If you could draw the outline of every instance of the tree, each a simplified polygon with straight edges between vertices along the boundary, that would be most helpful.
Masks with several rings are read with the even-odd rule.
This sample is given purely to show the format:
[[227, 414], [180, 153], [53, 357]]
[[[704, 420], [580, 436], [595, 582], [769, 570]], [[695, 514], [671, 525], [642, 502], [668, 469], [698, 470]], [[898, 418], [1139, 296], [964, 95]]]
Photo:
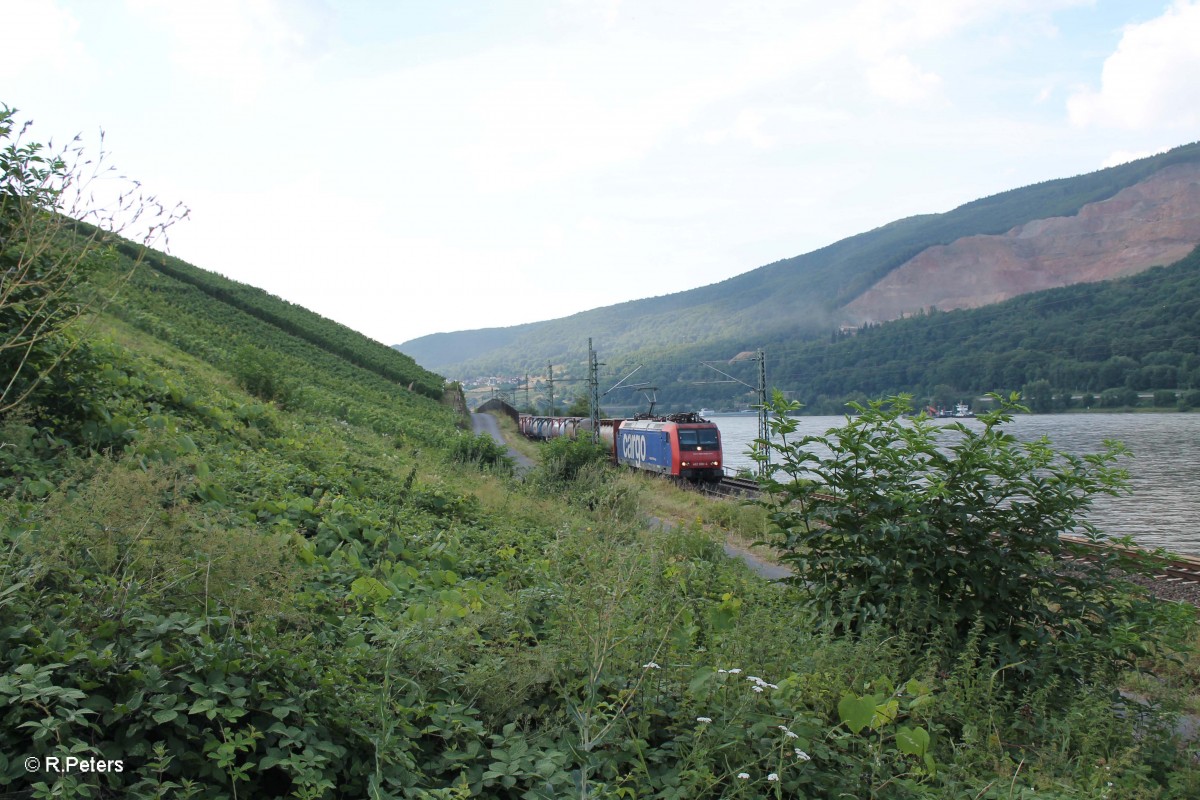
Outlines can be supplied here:
[[1164, 407], [1175, 406], [1177, 402], [1177, 397], [1175, 392], [1170, 390], [1156, 390], [1153, 395], [1153, 404], [1157, 407]]
[[[165, 208], [155, 198], [142, 193], [139, 184], [122, 179], [113, 183], [103, 148], [95, 158], [88, 157], [78, 137], [59, 151], [25, 139], [30, 123], [16, 124], [16, 110], [0, 103], [0, 414], [14, 410], [78, 347], [80, 338], [69, 333], [75, 322], [104, 306], [123, 279], [103, 288], [87, 285], [99, 266], [113, 259], [116, 235], [129, 228], [139, 229], [142, 249], [163, 238], [168, 228], [187, 215], [186, 207]], [[94, 200], [102, 177], [106, 191], [122, 184], [108, 204]]]
[[1127, 356], [1119, 355], [1111, 358], [1101, 364], [1098, 376], [1099, 384], [1098, 388], [1106, 389], [1124, 386], [1127, 374], [1138, 367], [1137, 362]]
[[1102, 391], [1099, 397], [1099, 405], [1104, 408], [1135, 407], [1138, 403], [1138, 395], [1135, 390], [1127, 388], [1110, 388]]
[[1012, 667], [1013, 677], [1073, 672], [1078, 679], [1098, 668], [1112, 671], [1137, 655], [1117, 631], [1145, 608], [1128, 596], [1110, 570], [1111, 561], [1063, 569], [1058, 558], [1077, 549], [1059, 536], [1079, 532], [1095, 543], [1105, 538], [1084, 516], [1096, 495], [1124, 493], [1126, 473], [1115, 463], [1126, 451], [1113, 441], [1100, 453], [1081, 457], [1055, 451], [1046, 439], [1023, 443], [1003, 429], [1018, 410], [1017, 397], [991, 396], [999, 407], [980, 416], [981, 425], [936, 425], [922, 416], [908, 421], [909, 398], [902, 396], [855, 407], [860, 414], [823, 435], [791, 439], [798, 423], [787, 414], [797, 408], [776, 392], [767, 446], [776, 471], [761, 483], [775, 538], [820, 623], [842, 631], [873, 623], [963, 643], [972, 635], [981, 636], [1000, 666]]
[[1039, 379], [1026, 384], [1023, 388], [1023, 395], [1029, 404], [1030, 409], [1037, 413], [1046, 413], [1053, 410], [1053, 392], [1050, 382], [1044, 379]]
[[577, 395], [565, 412], [565, 415], [571, 417], [586, 417], [590, 415], [590, 399], [585, 395]]

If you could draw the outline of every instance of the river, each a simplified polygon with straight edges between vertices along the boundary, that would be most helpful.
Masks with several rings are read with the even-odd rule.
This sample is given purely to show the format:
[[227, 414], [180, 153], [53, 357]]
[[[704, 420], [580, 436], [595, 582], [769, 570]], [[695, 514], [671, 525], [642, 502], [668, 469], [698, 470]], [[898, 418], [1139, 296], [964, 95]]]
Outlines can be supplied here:
[[[1023, 440], [1033, 440], [1046, 435], [1056, 449], [1078, 455], [1100, 452], [1106, 439], [1123, 441], [1134, 456], [1121, 464], [1130, 472], [1131, 495], [1096, 498], [1090, 520], [1109, 536], [1131, 536], [1143, 547], [1161, 547], [1180, 554], [1200, 555], [1200, 414], [1149, 413], [1145, 414], [1085, 414], [1025, 415], [1016, 417], [1006, 429]], [[756, 468], [747, 451], [757, 435], [757, 417], [753, 415], [724, 416], [716, 415], [711, 418], [721, 429], [726, 465], [733, 468]], [[800, 426], [797, 435], [820, 434], [845, 422], [844, 417], [797, 417]], [[977, 420], [966, 420], [967, 425], [982, 425]]]

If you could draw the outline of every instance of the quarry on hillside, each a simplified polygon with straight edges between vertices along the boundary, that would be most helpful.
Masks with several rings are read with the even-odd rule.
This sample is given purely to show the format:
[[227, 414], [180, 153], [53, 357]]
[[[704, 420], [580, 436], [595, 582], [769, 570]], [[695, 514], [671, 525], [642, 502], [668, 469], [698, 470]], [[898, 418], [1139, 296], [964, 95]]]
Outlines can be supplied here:
[[1187, 255], [1200, 241], [1200, 163], [1172, 165], [1103, 201], [1086, 205], [1074, 216], [1034, 220], [1002, 234], [967, 236], [951, 243], [927, 248], [845, 306], [847, 320], [856, 324], [892, 320], [933, 306], [941, 310], [980, 307], [1022, 294], [1082, 282], [1101, 281], [1138, 273], [1154, 266], [1170, 264]]

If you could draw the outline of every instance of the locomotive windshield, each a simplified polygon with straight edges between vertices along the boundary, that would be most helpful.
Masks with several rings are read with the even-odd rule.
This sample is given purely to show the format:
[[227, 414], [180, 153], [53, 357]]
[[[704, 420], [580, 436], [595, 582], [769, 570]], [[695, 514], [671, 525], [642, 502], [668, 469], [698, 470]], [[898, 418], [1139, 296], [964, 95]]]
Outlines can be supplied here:
[[679, 444], [681, 450], [709, 451], [715, 451], [720, 449], [717, 429], [713, 428], [691, 429], [681, 429], [679, 431]]

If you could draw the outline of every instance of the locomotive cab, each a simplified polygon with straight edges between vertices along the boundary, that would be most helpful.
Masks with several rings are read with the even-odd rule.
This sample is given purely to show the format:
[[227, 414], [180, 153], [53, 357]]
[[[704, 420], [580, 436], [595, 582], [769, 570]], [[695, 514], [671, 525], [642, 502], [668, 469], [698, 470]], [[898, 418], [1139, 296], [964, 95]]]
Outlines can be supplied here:
[[722, 454], [719, 429], [712, 422], [692, 425], [681, 424], [677, 428], [679, 475], [684, 478], [695, 481], [717, 482], [722, 478]]

